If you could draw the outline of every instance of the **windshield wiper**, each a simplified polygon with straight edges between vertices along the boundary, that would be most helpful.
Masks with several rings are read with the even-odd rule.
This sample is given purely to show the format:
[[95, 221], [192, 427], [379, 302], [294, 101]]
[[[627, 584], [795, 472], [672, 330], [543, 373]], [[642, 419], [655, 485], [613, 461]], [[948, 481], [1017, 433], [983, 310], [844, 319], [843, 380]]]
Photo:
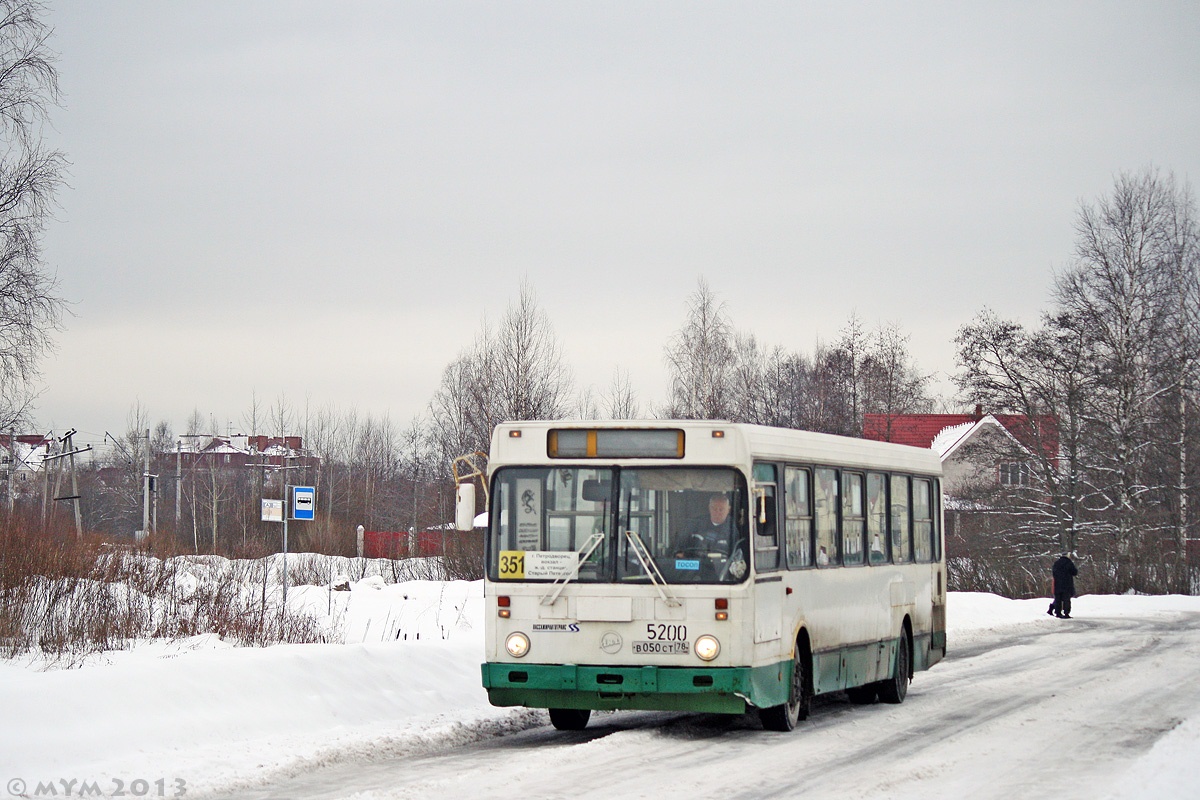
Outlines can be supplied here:
[[588, 559], [596, 548], [604, 541], [605, 535], [602, 531], [591, 535], [585, 542], [582, 548], [576, 552], [578, 559], [574, 564], [567, 567], [555, 579], [551, 587], [551, 591], [542, 597], [540, 602], [544, 605], [552, 605], [556, 601], [567, 584], [578, 572], [579, 565]]
[[671, 607], [677, 607], [682, 604], [671, 591], [647, 548], [635, 531], [627, 530], [625, 534], [637, 559], [664, 602]]

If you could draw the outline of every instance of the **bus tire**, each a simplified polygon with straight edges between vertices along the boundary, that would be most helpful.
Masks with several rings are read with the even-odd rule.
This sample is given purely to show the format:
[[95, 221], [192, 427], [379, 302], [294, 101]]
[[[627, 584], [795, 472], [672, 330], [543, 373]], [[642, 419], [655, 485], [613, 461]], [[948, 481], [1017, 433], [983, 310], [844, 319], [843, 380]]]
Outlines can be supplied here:
[[807, 647], [797, 641], [791, 676], [788, 701], [782, 705], [759, 709], [759, 716], [764, 729], [773, 731], [786, 732], [793, 730], [798, 722], [808, 717], [812, 693], [812, 660]]
[[550, 708], [548, 710], [551, 723], [557, 730], [568, 731], [576, 731], [585, 729], [590, 718], [591, 711], [586, 709], [570, 709]]
[[901, 633], [896, 660], [896, 664], [893, 676], [889, 680], [881, 681], [878, 685], [879, 699], [886, 703], [897, 704], [902, 703], [905, 699], [912, 672], [912, 650], [911, 639], [906, 626]]

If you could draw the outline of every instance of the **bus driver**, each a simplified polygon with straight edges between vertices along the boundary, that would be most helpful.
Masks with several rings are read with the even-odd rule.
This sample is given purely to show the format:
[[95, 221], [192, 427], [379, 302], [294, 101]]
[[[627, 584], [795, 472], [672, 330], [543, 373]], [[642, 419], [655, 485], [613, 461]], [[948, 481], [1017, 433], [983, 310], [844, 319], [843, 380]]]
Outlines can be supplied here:
[[709, 500], [709, 519], [693, 522], [685, 532], [680, 541], [680, 558], [686, 553], [719, 553], [725, 556], [730, 556], [731, 546], [736, 538], [736, 530], [730, 513], [731, 507], [729, 498], [723, 493], [712, 494]]

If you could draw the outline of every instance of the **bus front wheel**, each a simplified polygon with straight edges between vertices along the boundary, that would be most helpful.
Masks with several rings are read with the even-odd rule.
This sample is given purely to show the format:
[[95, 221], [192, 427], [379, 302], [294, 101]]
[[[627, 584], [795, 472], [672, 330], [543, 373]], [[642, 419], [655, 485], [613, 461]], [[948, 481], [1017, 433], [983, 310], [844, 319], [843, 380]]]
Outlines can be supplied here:
[[811, 678], [812, 660], [808, 650], [798, 641], [793, 661], [788, 700], [782, 705], [759, 709], [759, 716], [765, 730], [784, 732], [793, 730], [797, 723], [808, 717], [812, 693], [812, 682]]
[[557, 730], [570, 731], [584, 730], [590, 718], [591, 711], [586, 709], [566, 709], [552, 708], [548, 710], [551, 723]]

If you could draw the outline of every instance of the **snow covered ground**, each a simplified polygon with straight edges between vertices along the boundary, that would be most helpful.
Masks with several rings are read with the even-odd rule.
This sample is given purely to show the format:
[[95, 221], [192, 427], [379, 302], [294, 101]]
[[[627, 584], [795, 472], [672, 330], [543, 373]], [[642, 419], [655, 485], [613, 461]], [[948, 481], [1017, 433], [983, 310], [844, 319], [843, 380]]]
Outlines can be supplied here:
[[905, 705], [856, 707], [835, 699], [818, 705], [812, 718], [791, 734], [763, 733], [751, 717], [734, 721], [700, 715], [629, 712], [595, 716], [587, 731], [572, 735], [551, 730], [543, 712], [492, 708], [479, 684], [482, 637], [482, 583], [416, 581], [385, 586], [378, 578], [355, 582], [348, 593], [300, 586], [288, 598], [344, 629], [346, 643], [234, 648], [213, 637], [149, 643], [93, 657], [77, 668], [59, 669], [40, 661], [0, 662], [0, 796], [104, 796], [355, 797], [459, 796], [492, 779], [485, 797], [756, 796], [911, 797], [1200, 797], [1200, 783], [1192, 772], [1200, 744], [1200, 597], [1085, 596], [1076, 600], [1076, 620], [1047, 618], [1045, 600], [1014, 601], [984, 594], [952, 593], [949, 614], [950, 659], [917, 677]]

